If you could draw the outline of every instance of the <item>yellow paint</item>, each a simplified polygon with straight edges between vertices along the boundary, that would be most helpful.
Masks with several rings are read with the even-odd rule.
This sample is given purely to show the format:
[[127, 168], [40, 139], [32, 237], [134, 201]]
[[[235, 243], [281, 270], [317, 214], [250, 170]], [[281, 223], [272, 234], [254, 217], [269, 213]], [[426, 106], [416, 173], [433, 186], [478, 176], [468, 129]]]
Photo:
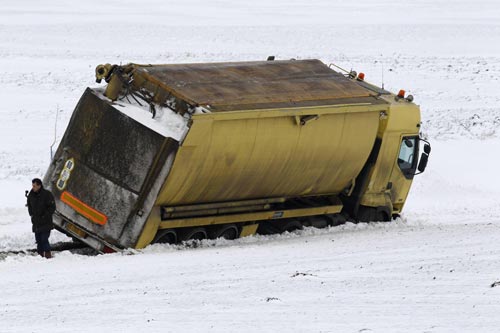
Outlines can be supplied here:
[[[377, 131], [380, 111], [386, 109], [386, 105], [366, 105], [344, 106], [345, 105], [287, 110], [261, 110], [215, 113], [194, 116], [191, 128], [177, 154], [171, 171], [158, 197], [156, 204], [167, 206], [231, 201], [260, 198], [289, 197], [338, 193], [348, 186], [361, 170], [372, 147]], [[317, 120], [311, 121], [302, 126], [296, 122], [295, 116], [320, 115]]]
[[247, 225], [243, 226], [239, 237], [245, 237], [250, 236], [255, 234], [258, 228], [259, 224], [256, 223], [256, 224]]
[[153, 240], [157, 232], [161, 222], [160, 215], [160, 207], [154, 206], [146, 222], [142, 232], [135, 246], [138, 249], [143, 248], [150, 244]]

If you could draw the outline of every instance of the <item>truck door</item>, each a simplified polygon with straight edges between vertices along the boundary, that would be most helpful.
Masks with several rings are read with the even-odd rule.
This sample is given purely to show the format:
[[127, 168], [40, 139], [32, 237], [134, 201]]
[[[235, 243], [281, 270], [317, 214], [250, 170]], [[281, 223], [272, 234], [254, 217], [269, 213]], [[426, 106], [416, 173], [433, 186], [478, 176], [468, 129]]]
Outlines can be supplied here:
[[399, 213], [403, 206], [409, 191], [418, 163], [419, 141], [418, 136], [413, 134], [414, 135], [402, 135], [400, 141], [399, 153], [393, 167], [390, 179], [391, 189], [391, 195], [393, 206], [393, 213]]

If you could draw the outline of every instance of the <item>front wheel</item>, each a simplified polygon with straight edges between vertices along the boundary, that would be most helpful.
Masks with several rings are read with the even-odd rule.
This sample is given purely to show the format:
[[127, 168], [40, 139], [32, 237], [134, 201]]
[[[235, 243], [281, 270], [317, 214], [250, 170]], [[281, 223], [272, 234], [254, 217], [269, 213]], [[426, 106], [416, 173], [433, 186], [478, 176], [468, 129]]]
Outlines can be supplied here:
[[390, 221], [390, 217], [389, 216], [385, 210], [387, 210], [383, 207], [376, 207], [360, 206], [357, 219], [360, 222], [385, 222]]

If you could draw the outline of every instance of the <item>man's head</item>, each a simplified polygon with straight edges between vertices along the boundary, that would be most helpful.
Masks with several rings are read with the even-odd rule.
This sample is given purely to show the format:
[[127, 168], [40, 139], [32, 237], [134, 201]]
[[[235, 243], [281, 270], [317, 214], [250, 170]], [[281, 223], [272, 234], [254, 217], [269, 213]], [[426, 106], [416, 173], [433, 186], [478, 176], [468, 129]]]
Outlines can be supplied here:
[[40, 190], [43, 186], [42, 181], [38, 178], [34, 178], [32, 181], [32, 190], [35, 192], [39, 192]]

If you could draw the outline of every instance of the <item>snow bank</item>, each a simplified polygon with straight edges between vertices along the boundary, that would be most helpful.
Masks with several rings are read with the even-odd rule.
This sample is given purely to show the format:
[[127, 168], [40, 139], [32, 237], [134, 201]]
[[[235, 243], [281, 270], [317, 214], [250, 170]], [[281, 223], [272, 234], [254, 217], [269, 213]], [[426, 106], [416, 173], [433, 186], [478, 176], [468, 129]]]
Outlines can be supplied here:
[[[128, 255], [84, 256], [68, 252], [58, 253], [51, 262], [35, 256], [17, 255], [0, 260], [0, 319], [2, 332], [66, 332], [72, 330], [136, 332], [198, 331], [417, 332], [495, 332], [500, 325], [499, 287], [492, 287], [500, 278], [500, 209], [500, 181], [498, 175], [500, 78], [500, 7], [495, 1], [387, 1], [382, 3], [365, 0], [354, 2], [320, 0], [303, 2], [257, 0], [253, 2], [156, 1], [115, 3], [92, 0], [65, 7], [58, 2], [19, 1], [3, 4], [0, 14], [0, 133], [0, 251], [33, 248], [34, 242], [25, 206], [24, 191], [35, 176], [41, 177], [50, 160], [49, 147], [55, 137], [59, 140], [85, 87], [94, 85], [94, 67], [101, 63], [159, 63], [260, 60], [274, 54], [278, 59], [315, 58], [366, 74], [366, 79], [393, 91], [404, 89], [421, 105], [424, 131], [433, 147], [427, 171], [415, 179], [402, 219], [390, 224], [359, 224], [273, 236], [258, 236], [232, 241], [206, 241], [185, 246], [155, 245]], [[119, 102], [118, 109], [161, 134], [180, 138], [186, 121], [162, 109], [155, 120], [147, 110]], [[65, 236], [53, 232], [52, 241], [65, 240]], [[55, 114], [59, 117], [58, 129], [54, 130]]]

